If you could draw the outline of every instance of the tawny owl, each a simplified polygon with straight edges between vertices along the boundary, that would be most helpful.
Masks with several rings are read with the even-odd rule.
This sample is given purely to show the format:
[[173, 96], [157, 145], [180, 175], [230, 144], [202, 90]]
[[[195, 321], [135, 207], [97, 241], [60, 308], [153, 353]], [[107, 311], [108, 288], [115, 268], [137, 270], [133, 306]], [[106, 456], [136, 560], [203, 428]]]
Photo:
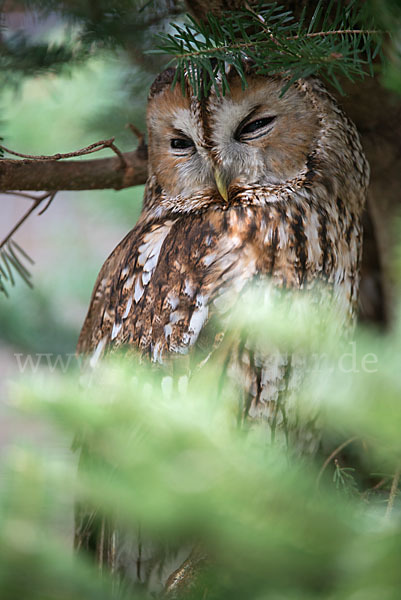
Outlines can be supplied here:
[[[278, 288], [309, 288], [317, 279], [325, 282], [342, 311], [345, 327], [352, 322], [357, 304], [362, 237], [361, 221], [369, 175], [369, 170], [356, 129], [321, 83], [314, 78], [296, 81], [283, 95], [283, 79], [249, 73], [245, 90], [235, 72], [228, 74], [230, 90], [224, 97], [212, 88], [206, 99], [196, 99], [186, 81], [184, 95], [181, 85], [171, 86], [175, 70], [169, 69], [158, 77], [151, 88], [147, 113], [149, 144], [149, 173], [141, 216], [137, 224], [111, 254], [100, 271], [78, 345], [78, 352], [89, 354], [93, 365], [108, 348], [131, 344], [152, 361], [163, 363], [170, 355], [190, 353], [201, 343], [208, 322], [228, 305], [223, 301], [228, 293], [238, 295], [255, 279], [265, 279]], [[232, 359], [239, 369], [246, 367], [247, 400], [243, 408], [243, 418], [264, 420], [268, 425], [277, 415], [276, 406], [288, 375], [290, 359], [277, 352], [265, 357], [246, 352], [246, 342]]]

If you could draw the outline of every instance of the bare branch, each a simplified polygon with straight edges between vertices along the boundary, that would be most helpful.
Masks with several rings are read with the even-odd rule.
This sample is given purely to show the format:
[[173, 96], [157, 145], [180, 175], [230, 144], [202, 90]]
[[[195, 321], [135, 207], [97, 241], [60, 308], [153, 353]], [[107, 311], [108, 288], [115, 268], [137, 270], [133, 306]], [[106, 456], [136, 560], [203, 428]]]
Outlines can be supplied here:
[[389, 519], [390, 516], [393, 509], [395, 498], [397, 494], [401, 475], [401, 466], [399, 466], [395, 472], [393, 478], [390, 492], [388, 500], [385, 518]]
[[[34, 157], [30, 155], [21, 155], [13, 151], [5, 150], [16, 155], [22, 156], [24, 160], [6, 159], [0, 159], [0, 191], [16, 190], [21, 191], [40, 191], [45, 190], [49, 192], [61, 190], [118, 189], [144, 184], [147, 178], [147, 149], [144, 144], [140, 145], [137, 150], [125, 153], [120, 152], [111, 139], [102, 141], [77, 151], [73, 153]], [[109, 146], [117, 156], [108, 158], [79, 161], [67, 161], [61, 160], [67, 157], [75, 157], [99, 151]]]
[[31, 198], [33, 202], [32, 206], [28, 209], [11, 230], [0, 243], [0, 250], [4, 247], [16, 232], [43, 201], [48, 200], [43, 210], [38, 214], [42, 214], [47, 210], [57, 192], [46, 192], [45, 194], [36, 197], [32, 196]]
[[336, 448], [335, 449], [327, 458], [321, 468], [317, 478], [316, 485], [318, 487], [319, 487], [320, 481], [323, 474], [325, 470], [331, 461], [347, 446], [358, 439], [358, 437], [354, 436], [345, 441]]
[[97, 152], [105, 148], [114, 146], [114, 142], [115, 138], [114, 137], [107, 140], [101, 140], [79, 150], [68, 153], [57, 153], [53, 155], [32, 155], [19, 153], [15, 151], [9, 149], [2, 145], [0, 145], [0, 149], [14, 156], [17, 156], [22, 158], [38, 160], [58, 160], [86, 155], [92, 153]]
[[45, 206], [40, 211], [38, 214], [38, 216], [42, 215], [45, 213], [52, 203], [55, 197], [57, 192], [52, 192], [49, 196], [48, 200]]
[[141, 149], [146, 148], [145, 140], [145, 136], [144, 133], [139, 130], [136, 126], [131, 123], [130, 122], [127, 126], [136, 137], [137, 137], [138, 141], [138, 149], [143, 148]]

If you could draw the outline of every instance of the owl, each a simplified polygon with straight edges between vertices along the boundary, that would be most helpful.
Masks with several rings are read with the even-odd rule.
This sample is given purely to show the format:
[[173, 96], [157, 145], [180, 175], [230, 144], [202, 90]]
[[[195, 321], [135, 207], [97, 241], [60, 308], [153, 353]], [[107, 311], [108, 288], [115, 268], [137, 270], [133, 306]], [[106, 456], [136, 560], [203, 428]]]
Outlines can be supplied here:
[[[246, 89], [234, 69], [228, 72], [229, 91], [223, 97], [213, 86], [207, 96], [200, 99], [194, 95], [187, 79], [172, 87], [175, 69], [168, 69], [157, 78], [150, 90], [147, 112], [149, 175], [145, 190], [143, 208], [138, 222], [106, 260], [96, 281], [88, 313], [79, 338], [78, 352], [88, 355], [92, 366], [110, 349], [129, 345], [151, 361], [163, 364], [174, 356], [191, 355], [206, 347], [212, 353], [224, 337], [224, 329], [211, 338], [208, 327], [215, 317], [220, 319], [253, 281], [265, 281], [275, 289], [299, 290], [312, 288], [317, 281], [324, 282], [341, 313], [344, 330], [352, 325], [357, 305], [362, 242], [361, 221], [370, 171], [356, 129], [319, 80], [312, 78], [297, 80], [283, 93], [285, 78], [258, 74], [248, 69]], [[283, 411], [279, 422], [277, 407], [285, 405], [292, 358], [281, 351], [272, 351], [267, 355], [253, 351], [245, 339], [229, 350], [231, 368], [244, 387], [244, 401], [240, 409], [242, 421], [263, 421], [272, 431], [288, 423]]]

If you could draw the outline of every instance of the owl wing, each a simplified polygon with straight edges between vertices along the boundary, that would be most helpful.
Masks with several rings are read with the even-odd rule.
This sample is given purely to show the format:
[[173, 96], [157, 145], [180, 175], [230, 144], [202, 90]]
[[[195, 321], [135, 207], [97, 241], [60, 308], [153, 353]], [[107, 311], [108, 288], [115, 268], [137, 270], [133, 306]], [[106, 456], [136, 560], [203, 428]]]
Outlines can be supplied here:
[[[204, 338], [215, 314], [224, 315], [249, 281], [256, 276], [269, 275], [277, 287], [300, 287], [305, 280], [307, 270], [312, 278], [322, 271], [325, 252], [315, 238], [306, 255], [304, 244], [300, 244], [300, 224], [313, 222], [305, 208], [302, 214], [289, 215], [289, 208], [276, 202], [264, 207], [235, 206], [227, 209], [211, 208], [197, 214], [172, 214], [161, 220], [139, 223], [115, 249], [103, 266], [96, 283], [88, 313], [79, 340], [78, 351], [90, 355], [93, 364], [108, 347], [129, 344], [138, 348], [153, 360], [162, 362], [169, 353], [187, 353], [190, 348], [203, 342], [210, 350], [214, 343]], [[237, 353], [225, 348], [245, 389], [242, 410], [244, 419], [268, 418], [273, 435], [287, 420], [281, 398], [291, 386], [289, 374], [291, 363], [287, 356], [278, 351], [267, 356], [255, 348], [248, 349], [244, 338]], [[99, 562], [114, 568], [114, 530], [89, 507], [83, 506], [76, 512], [76, 546], [95, 553]]]
[[[221, 210], [207, 213], [169, 218], [134, 228], [116, 248], [104, 264], [96, 282], [89, 310], [79, 338], [78, 352], [89, 354], [93, 365], [108, 347], [129, 344], [139, 349], [153, 360], [162, 362], [168, 353], [186, 353], [196, 342], [215, 312], [227, 310], [233, 286], [238, 292], [256, 272], [256, 258], [245, 232], [247, 222], [233, 212], [231, 216]], [[118, 568], [115, 547], [116, 532], [94, 507], [84, 505], [76, 507], [75, 547], [95, 555], [99, 564], [107, 564], [112, 570]], [[142, 571], [146, 571], [148, 562], [141, 560], [142, 552], [137, 552], [137, 563]], [[84, 440], [80, 440], [82, 457], [91, 457]], [[203, 339], [205, 347], [209, 346], [208, 341]]]
[[251, 239], [252, 228], [245, 214], [213, 210], [202, 214], [174, 217], [135, 227], [116, 248], [105, 263], [97, 279], [88, 313], [78, 343], [78, 352], [92, 353], [90, 360], [95, 363], [107, 347], [131, 344], [137, 347], [154, 361], [161, 362], [165, 353], [186, 353], [196, 341], [207, 320], [216, 311], [224, 312], [231, 290], [239, 292], [258, 270], [258, 256]]

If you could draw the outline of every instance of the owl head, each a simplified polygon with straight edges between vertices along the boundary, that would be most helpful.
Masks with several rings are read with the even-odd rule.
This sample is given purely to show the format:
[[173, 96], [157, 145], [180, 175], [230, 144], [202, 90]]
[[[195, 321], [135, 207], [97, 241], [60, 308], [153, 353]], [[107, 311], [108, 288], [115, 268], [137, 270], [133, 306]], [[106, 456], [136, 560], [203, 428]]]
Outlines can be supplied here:
[[[151, 88], [147, 114], [149, 141], [149, 171], [158, 188], [168, 198], [179, 198], [181, 202], [198, 197], [218, 198], [227, 202], [245, 187], [255, 189], [268, 186], [282, 186], [298, 180], [308, 181], [308, 175], [315, 174], [318, 160], [334, 164], [330, 153], [330, 142], [334, 146], [342, 124], [342, 112], [333, 110], [334, 101], [316, 79], [302, 80], [292, 84], [283, 95], [285, 81], [282, 77], [258, 75], [251, 71], [247, 77], [247, 86], [244, 90], [240, 78], [234, 70], [228, 74], [229, 92], [224, 95], [216, 93], [213, 86], [207, 97], [200, 100], [192, 94], [188, 81], [184, 82], [185, 94], [180, 83], [172, 87], [175, 69], [168, 69], [158, 77]], [[326, 148], [319, 158], [319, 146]]]

